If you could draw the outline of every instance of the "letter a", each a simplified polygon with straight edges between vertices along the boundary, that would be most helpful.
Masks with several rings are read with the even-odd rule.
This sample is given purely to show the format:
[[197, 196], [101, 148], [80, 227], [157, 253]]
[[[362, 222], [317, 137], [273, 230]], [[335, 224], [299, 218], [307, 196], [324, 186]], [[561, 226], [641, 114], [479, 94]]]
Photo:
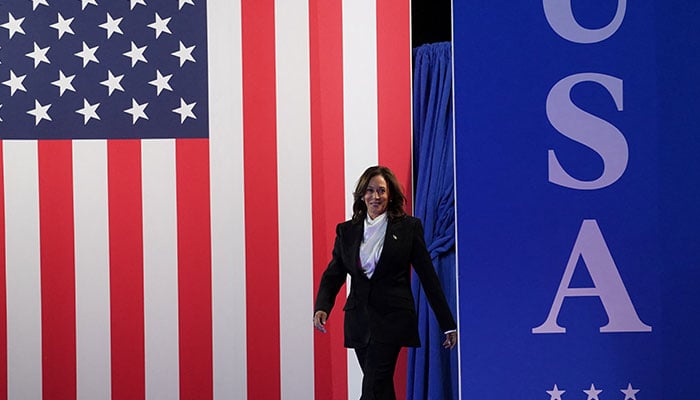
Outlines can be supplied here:
[[[645, 324], [640, 320], [634, 307], [603, 237], [596, 220], [584, 220], [573, 248], [553, 303], [546, 321], [541, 325], [532, 329], [532, 334], [549, 333], [565, 333], [566, 329], [558, 325], [557, 320], [563, 302], [566, 297], [599, 297], [606, 312], [609, 320], [608, 324], [600, 328], [600, 332], [608, 333], [613, 332], [650, 332], [653, 328]], [[591, 278], [594, 286], [589, 288], [573, 288], [569, 287], [579, 256], [582, 257]]]

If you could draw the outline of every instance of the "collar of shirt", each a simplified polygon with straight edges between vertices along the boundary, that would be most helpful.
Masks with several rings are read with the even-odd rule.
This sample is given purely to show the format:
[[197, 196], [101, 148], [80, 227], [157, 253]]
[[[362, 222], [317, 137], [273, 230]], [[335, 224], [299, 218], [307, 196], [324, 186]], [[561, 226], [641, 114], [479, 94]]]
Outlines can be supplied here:
[[380, 224], [387, 219], [387, 212], [385, 212], [373, 219], [370, 217], [369, 213], [367, 213], [365, 221], [365, 227], [372, 226], [378, 224]]

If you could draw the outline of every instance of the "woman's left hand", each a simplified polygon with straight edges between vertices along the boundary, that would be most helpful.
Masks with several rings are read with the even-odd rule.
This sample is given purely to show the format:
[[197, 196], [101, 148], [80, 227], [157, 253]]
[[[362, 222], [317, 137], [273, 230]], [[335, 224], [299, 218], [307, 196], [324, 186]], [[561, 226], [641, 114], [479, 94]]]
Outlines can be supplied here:
[[443, 343], [443, 347], [447, 349], [452, 349], [456, 346], [457, 342], [457, 333], [456, 331], [452, 331], [445, 334], [445, 340]]

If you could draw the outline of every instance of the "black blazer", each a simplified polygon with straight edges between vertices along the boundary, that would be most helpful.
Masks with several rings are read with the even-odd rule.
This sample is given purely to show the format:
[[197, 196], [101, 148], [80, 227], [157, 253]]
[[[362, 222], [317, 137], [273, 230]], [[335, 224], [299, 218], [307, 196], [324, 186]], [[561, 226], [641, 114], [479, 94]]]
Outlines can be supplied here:
[[363, 235], [364, 223], [348, 221], [338, 224], [332, 258], [321, 279], [315, 305], [315, 311], [323, 310], [330, 315], [336, 296], [346, 280], [347, 273], [351, 276], [351, 288], [344, 308], [345, 314], [345, 347], [364, 347], [371, 339], [384, 343], [413, 347], [420, 346], [417, 319], [410, 281], [410, 265], [416, 271], [432, 308], [443, 331], [456, 329], [456, 324], [445, 297], [425, 244], [423, 226], [418, 218], [407, 216], [388, 220], [387, 230], [381, 255], [371, 279], [367, 278], [360, 265], [359, 250]]

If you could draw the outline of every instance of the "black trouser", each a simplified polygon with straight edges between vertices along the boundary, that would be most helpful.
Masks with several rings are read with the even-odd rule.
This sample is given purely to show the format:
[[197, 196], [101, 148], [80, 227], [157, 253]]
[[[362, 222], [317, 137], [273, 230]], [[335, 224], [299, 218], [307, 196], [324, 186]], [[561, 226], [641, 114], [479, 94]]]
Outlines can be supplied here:
[[400, 346], [375, 342], [371, 340], [366, 347], [354, 349], [363, 373], [362, 390], [362, 394], [360, 400], [396, 400], [396, 396], [394, 388], [393, 379], [395, 369], [400, 349]]

